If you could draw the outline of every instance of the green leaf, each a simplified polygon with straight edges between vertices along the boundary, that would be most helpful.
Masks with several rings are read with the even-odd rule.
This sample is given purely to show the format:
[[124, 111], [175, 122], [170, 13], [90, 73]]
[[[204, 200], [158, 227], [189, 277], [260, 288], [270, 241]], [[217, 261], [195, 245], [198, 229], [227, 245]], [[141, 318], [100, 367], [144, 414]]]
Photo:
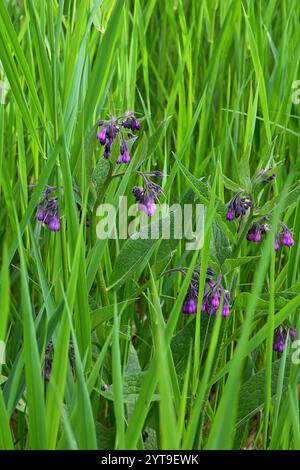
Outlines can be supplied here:
[[213, 220], [212, 227], [211, 250], [211, 254], [219, 263], [221, 265], [232, 255], [232, 251], [229, 240], [224, 232], [217, 223]]
[[172, 217], [172, 212], [170, 217], [167, 215], [166, 217], [156, 220], [151, 224], [142, 227], [140, 232], [136, 232], [126, 241], [119, 254], [110, 281], [110, 285], [109, 290], [113, 287], [119, 286], [139, 268], [142, 269], [146, 264], [152, 255], [152, 251], [161, 240], [158, 238], [151, 238], [151, 234], [156, 234], [159, 238], [162, 234], [162, 229], [165, 225]]
[[225, 274], [231, 271], [236, 268], [255, 260], [259, 259], [259, 256], [249, 256], [245, 257], [241, 257], [236, 259], [235, 258], [231, 259], [230, 258], [225, 260], [222, 265], [221, 269], [223, 274]]
[[236, 183], [230, 179], [228, 178], [224, 175], [222, 175], [222, 180], [225, 187], [230, 190], [234, 192], [239, 192], [241, 189], [241, 187]]
[[[178, 375], [182, 375], [186, 370], [187, 363], [189, 355], [189, 345], [194, 339], [196, 325], [194, 319], [185, 325], [172, 339], [171, 344], [171, 349], [176, 370]], [[201, 317], [200, 340], [201, 345], [203, 349], [208, 343], [212, 333], [213, 321], [206, 315]]]
[[170, 257], [176, 248], [180, 240], [174, 237], [174, 223], [177, 219], [177, 215], [181, 216], [183, 204], [192, 204], [194, 200], [195, 196], [194, 190], [189, 189], [183, 197], [181, 201], [180, 200], [181, 207], [170, 213], [170, 238], [162, 240], [157, 251], [156, 259], [160, 266], [164, 261]]
[[[115, 305], [114, 304], [106, 306], [102, 307], [101, 307], [91, 311], [91, 326], [92, 330], [96, 329], [100, 324], [113, 318]], [[130, 304], [136, 300], [137, 299], [129, 299], [129, 300], [118, 303], [116, 307], [118, 312], [122, 311], [124, 307]]]
[[98, 422], [96, 424], [96, 430], [97, 444], [98, 450], [109, 450], [114, 449], [115, 439], [115, 429], [113, 428], [109, 428], [105, 427], [102, 423]]
[[[265, 383], [266, 373], [265, 368], [254, 375], [241, 386], [236, 425], [238, 426], [248, 419], [264, 407], [265, 395]], [[272, 364], [272, 376], [271, 395], [273, 399], [276, 394], [277, 384], [279, 373], [281, 360], [279, 359]], [[283, 391], [287, 389], [290, 369], [290, 362], [287, 361], [284, 376]]]
[[158, 449], [157, 434], [155, 430], [154, 429], [147, 426], [145, 428], [145, 433], [147, 433], [145, 440], [144, 445], [145, 450], [156, 450]]
[[[201, 179], [197, 179], [194, 175], [192, 175], [186, 167], [181, 163], [179, 159], [175, 157], [177, 163], [180, 169], [188, 182], [199, 196], [200, 202], [207, 206], [209, 205], [211, 190], [206, 182], [205, 184]], [[225, 221], [226, 217], [227, 208], [225, 204], [221, 200], [216, 197], [216, 212], [215, 216], [217, 220], [219, 225], [223, 230], [227, 237], [234, 243], [235, 239], [233, 235]]]
[[101, 158], [98, 162], [93, 172], [92, 177], [92, 181], [94, 185], [96, 193], [96, 197], [97, 201], [101, 200], [104, 194], [107, 187], [112, 173], [113, 167], [111, 163], [108, 159]]
[[[284, 207], [288, 207], [297, 202], [298, 199], [300, 195], [300, 184], [296, 184], [282, 199]], [[273, 211], [277, 206], [278, 205], [280, 200], [281, 200], [281, 195], [279, 194], [280, 195], [276, 196], [266, 203], [262, 208], [260, 212], [260, 215], [266, 215]]]
[[[243, 310], [247, 308], [247, 304], [251, 297], [251, 293], [246, 292], [242, 292], [235, 298], [233, 308], [237, 310]], [[286, 293], [283, 292], [275, 294], [275, 309], [277, 310], [283, 308], [286, 304], [288, 299], [293, 299], [298, 294], [294, 293]], [[269, 297], [262, 294], [260, 298], [257, 301], [257, 310], [268, 310], [269, 306]]]
[[[138, 397], [147, 372], [140, 372], [124, 375], [123, 382], [123, 399], [124, 403], [128, 404], [132, 404], [136, 401]], [[102, 396], [111, 401], [115, 401], [114, 394], [114, 385], [112, 384], [107, 391], [100, 392]], [[160, 397], [156, 394], [154, 394], [151, 399], [151, 401], [158, 401]]]
[[132, 343], [131, 342], [129, 348], [128, 361], [127, 366], [125, 371], [125, 375], [135, 374], [141, 372], [141, 369], [137, 352]]
[[97, 141], [97, 136], [98, 122], [90, 131], [87, 135], [85, 139], [83, 151], [81, 152], [76, 164], [75, 170], [75, 174], [77, 177], [79, 185], [81, 184], [82, 159], [83, 157], [85, 160], [85, 164], [87, 179], [88, 183], [91, 180], [93, 171], [93, 156], [95, 149]]

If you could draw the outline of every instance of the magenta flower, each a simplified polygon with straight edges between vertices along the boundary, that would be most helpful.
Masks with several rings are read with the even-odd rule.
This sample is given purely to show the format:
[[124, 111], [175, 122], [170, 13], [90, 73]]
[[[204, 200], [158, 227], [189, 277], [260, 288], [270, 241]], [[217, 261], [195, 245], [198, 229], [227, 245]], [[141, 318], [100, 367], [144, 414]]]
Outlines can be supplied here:
[[249, 208], [252, 207], [253, 203], [252, 202], [247, 196], [241, 197], [242, 191], [239, 191], [233, 198], [229, 203], [227, 209], [226, 220], [231, 222], [235, 218], [233, 217], [242, 219], [246, 214]]
[[295, 339], [295, 330], [291, 326], [285, 327], [281, 325], [274, 330], [273, 345], [273, 350], [282, 353], [284, 349], [286, 342], [288, 333], [290, 337], [292, 343]]
[[58, 197], [49, 197], [51, 193], [53, 193], [57, 188], [48, 186], [44, 192], [43, 198], [39, 204], [37, 210], [36, 218], [40, 222], [44, 223], [48, 227], [50, 231], [58, 232], [60, 229], [59, 211], [58, 204]]
[[[204, 293], [201, 304], [201, 311], [202, 313], [206, 312], [209, 316], [215, 316], [220, 305], [221, 297], [223, 300], [222, 316], [227, 318], [230, 314], [229, 304], [230, 302], [230, 296], [228, 291], [224, 289], [221, 283], [221, 276], [216, 283], [213, 279], [215, 275], [214, 271], [209, 267], [207, 270], [206, 276]], [[183, 314], [193, 314], [197, 313], [198, 298], [199, 290], [199, 270], [195, 270], [192, 277], [186, 296], [183, 303], [182, 310]]]
[[102, 146], [104, 146], [104, 153], [103, 155], [107, 160], [110, 156], [112, 151], [112, 147], [118, 135], [120, 135], [120, 154], [118, 158], [116, 163], [119, 164], [126, 163], [127, 165], [130, 161], [130, 157], [127, 144], [125, 137], [132, 138], [134, 137], [134, 134], [128, 132], [124, 129], [129, 129], [134, 132], [140, 129], [140, 124], [131, 111], [119, 117], [113, 117], [109, 120], [100, 120], [97, 125], [102, 129], [97, 133], [97, 138]]
[[147, 173], [138, 172], [142, 177], [145, 183], [145, 187], [134, 187], [132, 190], [134, 196], [136, 200], [139, 204], [138, 207], [141, 212], [143, 212], [150, 217], [154, 215], [156, 208], [156, 204], [155, 202], [162, 191], [161, 185], [160, 186], [149, 179], [149, 176], [154, 176], [162, 178], [165, 175], [161, 172]]

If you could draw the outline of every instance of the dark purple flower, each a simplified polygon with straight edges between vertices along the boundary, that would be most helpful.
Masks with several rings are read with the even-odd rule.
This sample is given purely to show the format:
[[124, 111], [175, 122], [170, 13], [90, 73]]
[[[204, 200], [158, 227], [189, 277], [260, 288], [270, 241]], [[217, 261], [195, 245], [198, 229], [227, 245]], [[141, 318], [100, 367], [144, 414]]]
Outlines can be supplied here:
[[220, 304], [219, 300], [219, 296], [217, 291], [216, 291], [213, 296], [212, 299], [212, 305], [213, 309], [217, 310], [218, 309]]
[[58, 197], [48, 197], [56, 188], [52, 187], [48, 187], [44, 192], [43, 200], [39, 203], [36, 216], [38, 221], [42, 222], [47, 225], [50, 231], [55, 231], [55, 232], [60, 230], [59, 212], [58, 205]]
[[50, 222], [51, 222], [52, 218], [50, 213], [46, 213], [45, 217], [43, 221], [45, 224], [49, 226]]
[[252, 201], [247, 197], [241, 197], [242, 192], [240, 190], [233, 198], [230, 202], [229, 201], [226, 217], [227, 221], [231, 221], [235, 218], [241, 218], [246, 215], [247, 212], [250, 207], [252, 207]]
[[275, 251], [279, 250], [280, 243], [284, 246], [292, 247], [295, 243], [290, 229], [286, 227], [282, 222], [281, 225], [281, 233], [276, 233], [275, 238], [275, 243], [274, 247]]
[[60, 230], [60, 222], [59, 218], [56, 213], [49, 223], [49, 230], [54, 231], [56, 232]]
[[140, 130], [140, 124], [132, 112], [128, 112], [125, 119], [121, 122], [121, 124], [124, 128], [132, 130], [133, 132], [137, 130]]
[[226, 216], [226, 220], [228, 221], [232, 221], [234, 218], [233, 208], [230, 206], [229, 205], [228, 210]]
[[222, 312], [222, 316], [225, 317], [229, 317], [230, 313], [230, 311], [228, 303], [224, 301]]
[[182, 312], [185, 314], [196, 314], [197, 312], [198, 301], [199, 281], [199, 273], [198, 271], [194, 271], [193, 275], [186, 294], [182, 307]]
[[[213, 279], [215, 274], [209, 267], [207, 270], [206, 276], [204, 293], [201, 304], [201, 313], [206, 312], [210, 316], [216, 316], [220, 303], [221, 296], [223, 300], [222, 317], [228, 317], [230, 313], [229, 307], [230, 299], [229, 292], [222, 287], [221, 282], [221, 277], [216, 283]], [[182, 308], [182, 313], [197, 313], [199, 286], [199, 270], [195, 270], [192, 277]]]
[[145, 187], [134, 187], [132, 190], [134, 196], [136, 200], [139, 204], [138, 207], [140, 211], [151, 217], [155, 213], [156, 207], [155, 200], [157, 200], [162, 190], [161, 186], [160, 186], [149, 179], [148, 175], [141, 172], [138, 173], [143, 177]]
[[104, 155], [103, 155], [106, 159], [110, 157], [111, 153], [111, 147], [114, 141], [111, 137], [108, 142], [107, 142], [105, 146]]
[[37, 216], [36, 216], [38, 221], [43, 221], [45, 217], [45, 213], [42, 207], [40, 206], [38, 206]]
[[294, 342], [296, 333], [294, 329], [291, 327], [289, 327], [289, 332], [291, 340], [291, 342]]
[[130, 139], [134, 137], [134, 134], [124, 131], [124, 129], [129, 129], [133, 132], [140, 129], [140, 124], [137, 120], [132, 112], [128, 112], [128, 113], [122, 116], [118, 117], [112, 117], [109, 121], [102, 120], [98, 121], [98, 124], [101, 129], [99, 133], [97, 134], [97, 138], [102, 146], [104, 146], [104, 158], [110, 158], [112, 146], [116, 138], [119, 133], [121, 137], [120, 144], [120, 154], [117, 160], [116, 164], [126, 163], [130, 163], [130, 157], [126, 141], [124, 137], [126, 136]]
[[285, 226], [282, 230], [281, 237], [281, 241], [282, 245], [286, 246], [291, 247], [294, 245], [294, 241], [290, 230], [286, 227]]
[[255, 243], [259, 243], [261, 239], [261, 230], [260, 225], [258, 222], [254, 222], [251, 226], [249, 230], [248, 229], [247, 237], [246, 237], [248, 241], [251, 241]]
[[130, 161], [130, 157], [126, 141], [123, 139], [121, 139], [120, 144], [120, 154], [118, 158], [116, 163], [118, 164], [122, 164], [123, 163], [128, 164]]
[[285, 327], [281, 325], [274, 330], [273, 345], [273, 350], [282, 353], [284, 349], [286, 343], [287, 335], [289, 334], [292, 343], [295, 339], [295, 331], [291, 326]]
[[156, 209], [156, 205], [154, 201], [154, 199], [150, 198], [146, 200], [138, 206], [140, 211], [143, 212], [150, 217], [154, 215]]
[[117, 122], [117, 121], [112, 119], [111, 121], [100, 121], [103, 123], [98, 126], [103, 126], [101, 130], [98, 134], [97, 137], [99, 141], [102, 146], [105, 146], [104, 153], [104, 158], [108, 158], [111, 154], [111, 148], [116, 138], [120, 131], [120, 128]]
[[206, 311], [209, 316], [214, 316], [216, 315], [220, 305], [220, 300], [222, 297], [223, 301], [222, 316], [226, 317], [229, 316], [230, 311], [229, 310], [229, 305], [230, 299], [229, 292], [224, 289], [221, 284], [221, 280], [221, 279], [217, 282], [210, 280], [206, 283], [204, 295], [202, 301], [202, 312]]
[[101, 131], [98, 133], [97, 137], [100, 142], [101, 145], [105, 145], [106, 141], [107, 133], [107, 128], [105, 127], [103, 127]]
[[197, 299], [195, 298], [186, 298], [184, 301], [182, 309], [182, 312], [186, 314], [195, 314], [197, 311]]

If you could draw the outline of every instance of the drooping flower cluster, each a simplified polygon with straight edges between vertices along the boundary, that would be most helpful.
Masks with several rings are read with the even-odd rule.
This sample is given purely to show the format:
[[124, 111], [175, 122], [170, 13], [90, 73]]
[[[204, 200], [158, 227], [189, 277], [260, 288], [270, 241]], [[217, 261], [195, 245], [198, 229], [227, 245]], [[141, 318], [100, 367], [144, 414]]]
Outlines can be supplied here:
[[48, 186], [44, 192], [43, 197], [41, 201], [38, 206], [37, 211], [36, 217], [38, 221], [42, 222], [47, 225], [50, 231], [56, 232], [60, 230], [60, 224], [58, 202], [58, 197], [49, 197], [54, 192], [56, 188]]
[[193, 273], [185, 298], [182, 307], [182, 312], [185, 314], [195, 314], [197, 311], [198, 302], [199, 284], [199, 271], [195, 270]]
[[133, 132], [140, 130], [140, 124], [132, 112], [125, 113], [126, 114], [116, 118], [114, 117], [109, 120], [100, 120], [98, 124], [101, 129], [98, 134], [97, 138], [102, 146], [104, 146], [104, 158], [109, 158], [111, 154], [111, 150], [112, 146], [118, 135], [120, 135], [120, 154], [117, 160], [116, 164], [121, 164], [123, 163], [128, 164], [130, 161], [130, 156], [127, 142], [125, 136], [132, 139], [135, 135], [130, 132], [124, 130], [127, 129]]
[[246, 215], [247, 211], [251, 208], [253, 204], [249, 197], [245, 196], [241, 197], [242, 192], [240, 190], [233, 198], [229, 203], [227, 209], [226, 219], [229, 221], [233, 221], [235, 217], [241, 220], [245, 215]]
[[120, 154], [116, 162], [117, 164], [126, 163], [126, 164], [130, 162], [130, 157], [126, 141], [122, 138], [120, 142]]
[[[42, 199], [38, 205], [37, 210], [36, 217], [38, 221], [44, 223], [48, 227], [50, 231], [58, 232], [60, 229], [59, 208], [58, 201], [58, 197], [52, 195], [58, 188], [54, 186], [47, 186], [45, 191], [44, 191]], [[76, 206], [78, 210], [79, 214], [79, 219], [81, 222], [82, 212], [82, 207], [77, 202]], [[85, 222], [86, 228], [90, 227], [90, 222], [88, 218], [86, 218]], [[60, 188], [63, 194], [63, 187]]]
[[125, 119], [121, 121], [121, 126], [132, 131], [136, 131], [140, 130], [141, 126], [139, 122], [136, 118], [132, 112], [128, 112], [125, 116]]
[[[215, 273], [211, 268], [208, 268], [206, 278], [204, 293], [201, 305], [201, 312], [205, 312], [210, 316], [215, 316], [222, 302], [223, 303], [222, 310], [222, 316], [227, 318], [230, 314], [230, 295], [228, 291], [224, 289], [221, 283], [221, 275], [216, 282], [214, 279]], [[198, 298], [199, 290], [199, 271], [195, 270], [192, 277], [186, 296], [183, 303], [182, 310], [183, 314], [193, 314], [197, 313]]]
[[[231, 222], [235, 218], [239, 219], [238, 232], [243, 219], [246, 215], [248, 210], [253, 206], [253, 203], [248, 196], [241, 196], [245, 191], [241, 190], [232, 198], [227, 207], [226, 220]], [[270, 230], [270, 226], [268, 222], [269, 217], [267, 215], [260, 221], [257, 220], [253, 221], [247, 233], [246, 237], [248, 241], [257, 244], [261, 241], [263, 235], [266, 235]], [[274, 245], [275, 251], [279, 250], [280, 243], [284, 246], [293, 247], [294, 242], [291, 231], [286, 225], [280, 222], [281, 230], [280, 234], [277, 230]], [[276, 173], [272, 171], [272, 167], [270, 167], [261, 170], [252, 180], [252, 186], [258, 192], [257, 185], [263, 183], [272, 183], [276, 177]], [[254, 211], [255, 215], [259, 214], [260, 209], [256, 208]]]
[[[54, 346], [52, 340], [50, 340], [47, 345], [45, 350], [44, 365], [44, 377], [46, 382], [47, 382], [51, 379], [50, 378], [52, 367], [54, 348]], [[74, 347], [72, 341], [70, 341], [69, 346], [69, 360], [73, 374], [74, 374], [75, 368], [75, 354]]]
[[261, 239], [261, 234], [260, 225], [258, 222], [254, 222], [248, 231], [247, 236], [247, 240], [255, 243], [259, 243]]
[[247, 240], [251, 242], [258, 243], [261, 241], [261, 237], [269, 232], [270, 228], [269, 224], [267, 222], [267, 218], [264, 218], [263, 222], [258, 222], [260, 221], [253, 222], [248, 231], [246, 236]]
[[[264, 218], [263, 224], [259, 221], [253, 222], [248, 231], [246, 239], [251, 242], [258, 243], [261, 241], [261, 236], [267, 234], [270, 230], [270, 225], [266, 222], [267, 218]], [[291, 230], [286, 227], [282, 222], [281, 225], [281, 231], [276, 233], [275, 238], [275, 242], [274, 247], [275, 251], [279, 251], [280, 243], [284, 246], [292, 247], [294, 245], [294, 241], [292, 235]]]
[[281, 231], [279, 234], [277, 231], [275, 238], [275, 250], [278, 251], [280, 243], [284, 246], [291, 247], [294, 245], [294, 240], [292, 236], [291, 230], [282, 223], [281, 224]]
[[286, 342], [288, 334], [289, 334], [292, 343], [295, 339], [295, 330], [290, 326], [286, 327], [282, 325], [280, 326], [274, 330], [273, 345], [273, 350], [282, 353], [284, 349]]
[[158, 198], [162, 191], [161, 186], [155, 183], [148, 178], [152, 176], [159, 178], [161, 178], [165, 175], [162, 172], [156, 171], [148, 173], [136, 172], [142, 176], [144, 183], [144, 187], [133, 187], [132, 192], [136, 200], [139, 204], [138, 207], [141, 212], [143, 212], [150, 217], [154, 215], [156, 208], [156, 204], [155, 202]]

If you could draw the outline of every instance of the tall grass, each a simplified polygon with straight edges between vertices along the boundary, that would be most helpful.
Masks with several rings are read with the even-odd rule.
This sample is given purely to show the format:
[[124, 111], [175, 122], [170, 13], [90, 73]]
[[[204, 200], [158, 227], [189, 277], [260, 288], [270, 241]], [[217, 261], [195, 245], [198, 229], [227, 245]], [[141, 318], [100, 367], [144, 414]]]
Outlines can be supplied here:
[[[0, 449], [300, 449], [298, 386], [300, 370], [291, 360], [293, 350], [289, 341], [282, 355], [272, 351], [274, 329], [284, 323], [293, 325], [299, 338], [300, 279], [299, 266], [300, 193], [298, 152], [300, 107], [292, 101], [292, 83], [300, 77], [298, 35], [300, 4], [295, 0], [245, 2], [208, 0], [114, 0], [72, 1], [0, 0], [0, 39], [1, 79], [10, 85], [4, 103], [0, 105], [1, 291], [0, 340], [6, 342], [6, 359], [0, 370]], [[96, 237], [97, 205], [104, 202], [118, 208], [120, 195], [133, 202], [132, 187], [139, 183], [134, 169], [165, 171], [162, 200], [168, 204], [190, 202], [206, 205], [204, 244], [194, 251], [186, 251], [186, 240], [126, 241], [121, 238], [102, 240]], [[123, 170], [105, 165], [96, 137], [97, 121], [132, 110], [141, 122], [141, 130], [131, 150], [131, 163]], [[208, 266], [223, 274], [223, 281], [232, 295], [230, 318], [182, 315], [182, 306], [194, 269], [200, 265], [199, 310]], [[226, 204], [240, 187], [259, 201], [261, 213], [269, 216], [271, 231], [262, 243], [255, 245], [245, 241], [250, 219], [237, 234], [235, 223], [225, 222]], [[36, 220], [35, 211], [47, 184], [58, 187], [61, 229], [54, 234]], [[274, 251], [275, 228], [280, 220], [293, 230], [295, 246]], [[254, 196], [251, 179], [269, 165], [276, 170], [276, 180]], [[45, 350], [50, 339], [55, 344], [50, 381], [44, 381]], [[70, 367], [70, 340], [75, 352], [75, 371]], [[184, 276], [173, 269], [187, 268]], [[88, 216], [92, 227], [84, 226]], [[81, 220], [78, 214], [78, 203], [82, 209]]]

